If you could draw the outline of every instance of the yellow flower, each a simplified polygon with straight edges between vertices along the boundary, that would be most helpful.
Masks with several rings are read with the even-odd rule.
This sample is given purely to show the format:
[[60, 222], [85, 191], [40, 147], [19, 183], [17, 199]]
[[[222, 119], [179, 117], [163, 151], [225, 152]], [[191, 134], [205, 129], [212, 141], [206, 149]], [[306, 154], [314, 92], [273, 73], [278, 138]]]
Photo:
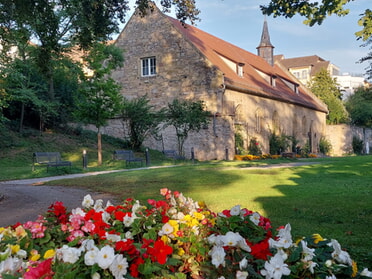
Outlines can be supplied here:
[[324, 241], [326, 239], [324, 239], [319, 235], [321, 234], [313, 234], [314, 243], [316, 244], [320, 242], [320, 241]]
[[171, 227], [172, 225], [173, 230], [173, 234], [176, 235], [176, 234], [179, 229], [179, 225], [177, 220], [169, 220], [168, 223]]
[[183, 248], [179, 248], [177, 252], [178, 255], [181, 256], [185, 254], [185, 252]]
[[18, 245], [12, 245], [10, 246], [12, 253], [12, 254], [16, 254], [20, 249], [20, 246]]
[[56, 253], [57, 252], [53, 249], [50, 249], [45, 252], [43, 257], [45, 258], [43, 259], [49, 259], [54, 257]]
[[352, 273], [351, 277], [356, 277], [357, 273], [358, 273], [358, 269], [357, 264], [356, 262], [352, 260]]
[[205, 218], [206, 217], [202, 214], [198, 212], [194, 212], [193, 215], [197, 220], [201, 220]]
[[36, 261], [40, 259], [40, 255], [37, 250], [33, 250], [29, 253], [31, 254], [30, 257], [30, 261]]
[[163, 244], [167, 244], [171, 241], [170, 240], [167, 235], [163, 235], [162, 237], [161, 235], [161, 240], [165, 243]]
[[22, 226], [18, 226], [15, 230], [15, 233], [17, 237], [21, 237], [22, 238], [26, 236], [27, 236], [27, 232], [26, 231]]

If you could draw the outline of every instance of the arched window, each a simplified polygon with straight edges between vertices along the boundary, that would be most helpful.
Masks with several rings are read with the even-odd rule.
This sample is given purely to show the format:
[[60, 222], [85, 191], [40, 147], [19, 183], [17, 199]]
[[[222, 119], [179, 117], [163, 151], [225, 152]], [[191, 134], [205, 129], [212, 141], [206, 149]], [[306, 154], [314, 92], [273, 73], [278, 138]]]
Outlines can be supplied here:
[[262, 119], [262, 113], [261, 109], [258, 108], [256, 111], [255, 116], [256, 123], [255, 124], [255, 129], [257, 133], [260, 133], [262, 130], [262, 124], [263, 126]]
[[293, 137], [297, 137], [298, 129], [298, 119], [297, 114], [294, 114], [293, 121], [292, 133]]
[[302, 130], [302, 133], [305, 137], [307, 134], [307, 121], [306, 116], [303, 116], [302, 121], [302, 128], [301, 126]]
[[274, 111], [272, 119], [273, 132], [275, 133], [279, 133], [280, 131], [280, 125], [279, 116], [277, 111]]

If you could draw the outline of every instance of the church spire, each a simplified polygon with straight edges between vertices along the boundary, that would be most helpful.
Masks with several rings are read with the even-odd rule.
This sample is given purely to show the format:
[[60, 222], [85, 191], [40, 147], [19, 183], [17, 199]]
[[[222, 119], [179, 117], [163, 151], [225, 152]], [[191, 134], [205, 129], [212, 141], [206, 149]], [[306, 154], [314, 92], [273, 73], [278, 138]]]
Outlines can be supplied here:
[[258, 52], [258, 56], [259, 56], [265, 59], [269, 64], [273, 66], [274, 64], [274, 57], [273, 52], [274, 46], [271, 44], [270, 39], [267, 22], [265, 17], [262, 34], [261, 37], [261, 41], [258, 47], [257, 48]]

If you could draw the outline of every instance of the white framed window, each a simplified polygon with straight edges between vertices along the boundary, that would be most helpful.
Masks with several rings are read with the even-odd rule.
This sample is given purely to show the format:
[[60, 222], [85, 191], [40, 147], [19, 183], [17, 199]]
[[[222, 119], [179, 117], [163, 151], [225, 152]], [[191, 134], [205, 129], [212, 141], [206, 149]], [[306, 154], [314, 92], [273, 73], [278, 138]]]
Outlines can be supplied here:
[[147, 57], [141, 59], [141, 76], [146, 77], [151, 76], [155, 76], [156, 74], [156, 58], [154, 57]]

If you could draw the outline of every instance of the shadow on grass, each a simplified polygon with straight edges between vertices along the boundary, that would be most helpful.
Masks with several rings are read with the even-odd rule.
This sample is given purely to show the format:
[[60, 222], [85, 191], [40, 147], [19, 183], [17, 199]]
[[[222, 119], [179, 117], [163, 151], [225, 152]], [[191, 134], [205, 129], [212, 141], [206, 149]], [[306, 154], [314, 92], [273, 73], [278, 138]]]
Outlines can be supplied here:
[[333, 238], [339, 240], [342, 246], [346, 250], [365, 267], [372, 268], [372, 254], [371, 250], [372, 244], [372, 205], [371, 201], [372, 195], [372, 167], [371, 156], [346, 158], [341, 161], [336, 160], [331, 163], [297, 168], [292, 169], [291, 184], [279, 184], [273, 187], [283, 194], [279, 196], [262, 196], [254, 200], [262, 204], [267, 216], [272, 220], [274, 227], [291, 223], [293, 229], [292, 233], [295, 239], [317, 233], [328, 239]]

